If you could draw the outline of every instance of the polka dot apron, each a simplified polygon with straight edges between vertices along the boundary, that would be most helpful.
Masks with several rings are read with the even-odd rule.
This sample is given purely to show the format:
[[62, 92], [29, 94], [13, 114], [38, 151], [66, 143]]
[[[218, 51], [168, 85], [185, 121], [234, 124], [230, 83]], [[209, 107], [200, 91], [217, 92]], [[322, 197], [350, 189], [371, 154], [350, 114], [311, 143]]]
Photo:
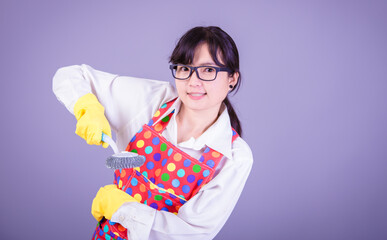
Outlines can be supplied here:
[[[145, 124], [131, 140], [127, 147], [127, 151], [135, 152], [146, 157], [146, 161], [141, 167], [132, 169], [117, 169], [114, 174], [114, 184], [140, 202], [160, 211], [165, 211], [177, 214], [180, 207], [200, 190], [202, 186], [209, 182], [212, 178], [216, 168], [223, 156], [222, 154], [208, 147], [207, 146], [202, 155], [199, 159], [194, 158], [179, 149], [168, 141], [161, 135], [168, 124], [175, 110], [160, 120], [160, 119], [168, 110], [176, 99], [162, 105], [160, 109], [156, 112], [148, 124]], [[103, 219], [97, 226], [92, 239], [127, 239], [127, 230], [119, 224]], [[233, 141], [239, 136], [233, 128]]]

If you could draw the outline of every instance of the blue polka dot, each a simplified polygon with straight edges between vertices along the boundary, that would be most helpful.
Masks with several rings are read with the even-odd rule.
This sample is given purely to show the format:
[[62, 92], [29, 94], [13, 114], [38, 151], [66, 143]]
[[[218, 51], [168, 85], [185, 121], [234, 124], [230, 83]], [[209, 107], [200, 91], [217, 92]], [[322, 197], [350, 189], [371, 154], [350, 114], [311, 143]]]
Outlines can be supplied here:
[[131, 143], [135, 141], [136, 137], [136, 134], [130, 141]]
[[232, 132], [234, 137], [236, 135], [236, 131], [233, 130]]
[[164, 188], [164, 185], [160, 183], [156, 185], [159, 186], [157, 187]]
[[215, 164], [216, 163], [212, 160], [208, 160], [206, 164], [210, 167], [213, 168]]
[[132, 187], [131, 189], [130, 187], [126, 189], [126, 193], [129, 193], [127, 194], [132, 195]]
[[175, 188], [179, 187], [180, 183], [181, 182], [177, 179], [173, 179], [175, 180], [172, 180], [172, 183], [173, 187], [177, 187]]
[[139, 133], [141, 133], [143, 131], [143, 127], [142, 126], [138, 132]]
[[168, 208], [164, 207], [160, 210], [164, 211], [169, 212]]
[[136, 170], [136, 174], [137, 176], [141, 176], [141, 173], [140, 172]]
[[162, 162], [162, 166], [165, 166], [167, 162], [167, 159], [163, 159]]
[[191, 188], [187, 185], [185, 185], [182, 187], [182, 191], [187, 194], [188, 192], [189, 194], [190, 189]]
[[133, 186], [137, 186], [138, 182], [138, 181], [136, 178], [132, 178], [131, 181], [131, 185]]
[[155, 203], [151, 203], [149, 206], [155, 209], [158, 209], [158, 205]]
[[175, 195], [171, 194], [168, 195], [173, 199], [177, 198]]
[[149, 161], [146, 166], [148, 170], [152, 170], [154, 167], [154, 163], [150, 161]]
[[150, 146], [147, 146], [145, 149], [145, 153], [147, 154], [151, 154], [153, 150], [154, 149]]
[[159, 161], [161, 158], [161, 154], [160, 153], [156, 153], [153, 155], [153, 159], [156, 161]]
[[184, 177], [185, 173], [184, 169], [179, 169], [177, 172], [178, 177]]
[[160, 194], [161, 193], [163, 193], [161, 194], [166, 193], [166, 191], [161, 189], [158, 190]]
[[148, 195], [148, 199], [152, 197], [152, 194], [150, 190], [147, 191]]
[[204, 151], [204, 153], [208, 153], [210, 150], [210, 148], [208, 146]]
[[113, 221], [109, 220], [109, 224], [112, 225], [116, 224], [114, 223], [116, 222], [111, 222]]
[[195, 180], [195, 176], [194, 175], [190, 175], [187, 177], [187, 181], [190, 183], [194, 182]]
[[165, 202], [166, 205], [171, 206], [173, 205], [173, 203], [170, 199], [166, 199]]
[[171, 156], [172, 152], [173, 154], [173, 149], [171, 147], [168, 151], [168, 156]]
[[153, 119], [151, 119], [148, 124], [148, 126], [152, 126], [154, 122], [153, 123]]
[[144, 176], [144, 180], [148, 177], [148, 173], [145, 171], [143, 171], [142, 175]]
[[186, 201], [182, 199], [179, 199], [181, 204], [187, 203], [186, 202]]
[[153, 177], [152, 176], [149, 180], [153, 183], [155, 184], [155, 178]]
[[189, 167], [191, 163], [191, 160], [187, 159], [184, 161], [184, 166], [187, 167]]
[[167, 104], [165, 102], [161, 107], [161, 109], [168, 107], [167, 106]]
[[200, 186], [203, 181], [203, 179], [199, 179], [197, 183], [198, 186]]
[[102, 229], [100, 229], [99, 234], [101, 236], [103, 236], [104, 233]]
[[210, 172], [209, 170], [204, 170], [203, 173], [203, 177], [205, 177], [209, 176]]
[[155, 145], [158, 145], [160, 143], [160, 139], [157, 137], [156, 137], [152, 139], [152, 143]]
[[199, 160], [201, 162], [205, 161], [204, 160], [204, 156], [201, 156]]

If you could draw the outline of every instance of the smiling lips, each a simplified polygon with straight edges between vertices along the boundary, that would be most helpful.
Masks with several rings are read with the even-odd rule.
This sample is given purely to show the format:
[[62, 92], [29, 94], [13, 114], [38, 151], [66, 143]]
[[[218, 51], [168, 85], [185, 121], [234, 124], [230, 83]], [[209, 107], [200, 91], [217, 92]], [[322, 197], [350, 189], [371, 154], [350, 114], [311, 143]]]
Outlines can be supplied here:
[[199, 100], [205, 96], [206, 94], [207, 93], [195, 92], [187, 92], [187, 94], [191, 99], [195, 100]]

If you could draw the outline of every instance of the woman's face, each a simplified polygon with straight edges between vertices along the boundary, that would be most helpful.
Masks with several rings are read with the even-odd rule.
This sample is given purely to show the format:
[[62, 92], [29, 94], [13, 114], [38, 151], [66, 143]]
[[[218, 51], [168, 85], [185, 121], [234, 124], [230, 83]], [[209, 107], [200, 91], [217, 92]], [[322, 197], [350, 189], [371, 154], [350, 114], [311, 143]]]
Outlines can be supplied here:
[[[182, 101], [184, 106], [192, 110], [208, 110], [219, 111], [221, 104], [226, 97], [230, 89], [229, 85], [236, 85], [239, 74], [235, 73], [231, 78], [228, 72], [219, 71], [215, 80], [211, 81], [203, 81], [198, 78], [196, 72], [193, 73], [189, 79], [183, 80], [175, 79], [175, 82], [178, 94]], [[219, 67], [213, 60], [209, 52], [207, 43], [202, 43], [196, 47], [194, 58], [191, 66], [197, 67], [198, 66], [214, 66]], [[218, 59], [222, 59], [218, 55]]]

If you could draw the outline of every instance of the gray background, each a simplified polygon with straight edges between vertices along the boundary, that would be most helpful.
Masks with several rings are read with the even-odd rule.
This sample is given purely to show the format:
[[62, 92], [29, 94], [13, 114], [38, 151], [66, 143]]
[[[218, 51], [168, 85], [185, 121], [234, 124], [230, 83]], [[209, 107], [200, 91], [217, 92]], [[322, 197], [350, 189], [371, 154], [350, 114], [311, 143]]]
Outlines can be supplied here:
[[97, 69], [117, 74], [171, 81], [167, 60], [180, 36], [190, 28], [199, 25], [218, 25], [231, 35], [239, 47], [243, 81], [242, 88], [232, 99], [244, 127], [244, 138], [252, 148], [255, 164], [238, 204], [230, 219], [215, 239], [387, 239], [387, 174], [387, 106], [387, 64], [387, 6], [386, 1], [197, 1], [132, 1], [128, 0], [104, 1], [100, 0], [76, 1], [23, 1], [1, 0], [0, 5], [1, 134], [0, 191], [0, 239], [90, 239], [96, 222], [90, 213], [91, 202], [99, 187], [113, 182], [113, 173], [104, 166], [105, 158], [111, 154], [111, 150], [88, 145], [74, 133], [76, 120], [56, 99], [52, 91], [52, 76], [60, 66], [86, 63]]

